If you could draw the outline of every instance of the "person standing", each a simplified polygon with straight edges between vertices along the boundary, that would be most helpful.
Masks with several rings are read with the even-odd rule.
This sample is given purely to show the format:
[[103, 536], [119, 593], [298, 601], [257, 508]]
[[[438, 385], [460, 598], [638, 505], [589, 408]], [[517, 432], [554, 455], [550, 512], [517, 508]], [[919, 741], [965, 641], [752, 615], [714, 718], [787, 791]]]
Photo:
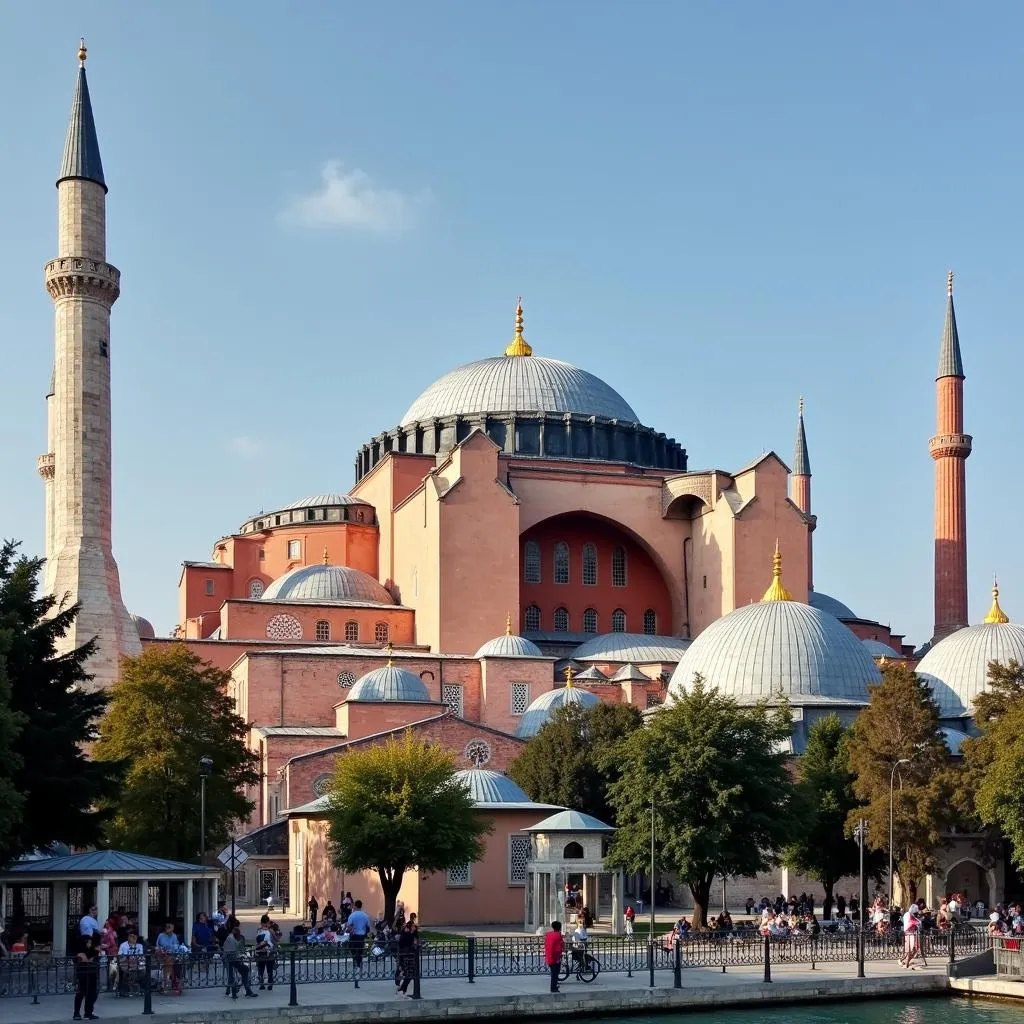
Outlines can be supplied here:
[[277, 953], [277, 937], [274, 930], [274, 926], [268, 915], [262, 915], [260, 927], [257, 933], [255, 951], [259, 984], [259, 989], [273, 990]]
[[250, 972], [248, 964], [244, 960], [246, 943], [237, 920], [232, 919], [234, 923], [231, 931], [224, 940], [222, 947], [222, 955], [227, 965], [228, 973], [226, 995], [230, 994], [233, 999], [237, 999], [239, 986], [235, 980], [235, 974], [239, 976], [244, 987], [246, 997], [256, 997], [256, 993], [252, 991], [250, 980]]
[[419, 944], [415, 921], [407, 920], [397, 938], [397, 964], [395, 981], [396, 987], [396, 998], [408, 998], [407, 991], [409, 983], [415, 977], [416, 965], [416, 952]]
[[93, 1012], [98, 992], [98, 969], [99, 945], [96, 937], [90, 934], [83, 939], [83, 946], [75, 959], [76, 987], [72, 1020], [81, 1020], [84, 1000], [85, 1019], [90, 1020], [98, 1019]]
[[359, 978], [362, 974], [363, 954], [365, 949], [366, 939], [371, 927], [371, 923], [367, 914], [362, 910], [362, 900], [355, 900], [354, 908], [348, 918], [346, 925], [346, 930], [349, 935], [349, 940], [348, 944], [353, 963], [355, 987], [359, 988]]
[[562, 923], [556, 920], [551, 923], [551, 929], [545, 936], [545, 961], [550, 973], [550, 993], [555, 993], [559, 992], [558, 975], [565, 949], [564, 938], [562, 934]]
[[312, 895], [309, 900], [307, 906], [309, 912], [310, 924], [311, 928], [316, 926], [319, 905], [315, 895]]
[[96, 916], [98, 911], [96, 906], [92, 905], [88, 909], [87, 913], [80, 918], [79, 925], [79, 937], [80, 943], [84, 948], [84, 939], [93, 936], [98, 940], [102, 933], [102, 929]]
[[631, 902], [626, 907], [624, 912], [625, 926], [625, 934], [629, 937], [634, 937], [634, 930], [635, 910]]

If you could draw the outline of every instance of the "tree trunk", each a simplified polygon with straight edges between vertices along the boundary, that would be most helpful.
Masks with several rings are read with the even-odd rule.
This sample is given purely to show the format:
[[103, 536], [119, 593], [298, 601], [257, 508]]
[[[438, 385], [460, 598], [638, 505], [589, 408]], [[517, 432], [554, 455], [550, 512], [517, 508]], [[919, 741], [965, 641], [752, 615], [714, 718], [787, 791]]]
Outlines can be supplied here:
[[379, 876], [384, 903], [383, 913], [385, 921], [389, 923], [393, 922], [395, 917], [397, 899], [404, 875], [404, 868], [378, 868], [377, 871]]
[[918, 884], [916, 879], [908, 879], [906, 886], [907, 894], [909, 896], [909, 900], [905, 901], [904, 910], [912, 903], [916, 902], [918, 893]]
[[826, 879], [823, 883], [824, 894], [823, 909], [823, 920], [831, 920], [834, 903], [834, 885], [835, 883], [833, 879]]
[[707, 915], [712, 878], [707, 878], [688, 885], [694, 900], [694, 908], [691, 925], [695, 931], [702, 930], [707, 927]]

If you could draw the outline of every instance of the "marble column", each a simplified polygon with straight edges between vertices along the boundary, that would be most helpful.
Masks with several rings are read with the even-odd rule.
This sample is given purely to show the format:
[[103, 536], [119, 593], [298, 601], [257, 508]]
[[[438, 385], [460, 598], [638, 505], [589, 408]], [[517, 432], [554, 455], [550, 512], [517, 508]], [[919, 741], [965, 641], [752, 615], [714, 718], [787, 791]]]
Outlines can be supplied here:
[[623, 876], [620, 869], [612, 875], [611, 927], [611, 935], [621, 935], [624, 910], [623, 903]]
[[52, 883], [51, 909], [52, 927], [52, 952], [54, 957], [62, 957], [68, 955], [67, 943], [68, 937], [68, 884], [65, 880]]
[[141, 941], [148, 942], [149, 936], [149, 884], [148, 880], [140, 880], [138, 884], [139, 889], [138, 904], [138, 923], [139, 937]]
[[184, 944], [190, 945], [191, 937], [191, 931], [195, 916], [195, 902], [194, 883], [193, 879], [187, 879], [184, 883], [184, 906], [182, 935], [179, 937]]
[[98, 879], [96, 885], [96, 896], [97, 918], [102, 928], [110, 914], [110, 884], [108, 879]]

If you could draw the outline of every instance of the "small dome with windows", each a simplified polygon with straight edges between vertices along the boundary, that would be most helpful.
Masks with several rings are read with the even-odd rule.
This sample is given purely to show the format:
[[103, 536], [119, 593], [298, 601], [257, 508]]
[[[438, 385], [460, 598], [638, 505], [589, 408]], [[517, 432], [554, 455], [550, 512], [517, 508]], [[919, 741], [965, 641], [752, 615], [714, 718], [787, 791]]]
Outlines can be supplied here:
[[486, 642], [477, 650], [475, 657], [479, 659], [488, 657], [497, 658], [540, 658], [545, 657], [540, 648], [527, 638], [513, 634], [510, 614], [506, 620], [506, 629], [504, 634]]
[[528, 739], [536, 735], [559, 708], [574, 704], [587, 708], [594, 707], [601, 699], [591, 691], [574, 686], [570, 679], [565, 686], [544, 692], [532, 702], [522, 716], [515, 733], [517, 738]]

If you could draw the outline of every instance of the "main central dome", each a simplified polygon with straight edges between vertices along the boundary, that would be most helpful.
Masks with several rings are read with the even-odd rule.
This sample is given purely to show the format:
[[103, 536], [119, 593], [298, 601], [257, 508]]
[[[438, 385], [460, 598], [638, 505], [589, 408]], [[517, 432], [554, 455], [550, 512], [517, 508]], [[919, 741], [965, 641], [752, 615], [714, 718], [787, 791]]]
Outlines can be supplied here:
[[535, 356], [524, 357], [501, 356], [482, 360], [461, 366], [435, 381], [410, 406], [400, 422], [404, 425], [450, 416], [510, 412], [576, 414], [590, 415], [632, 423], [640, 421], [633, 409], [611, 386], [587, 371], [561, 360]]

